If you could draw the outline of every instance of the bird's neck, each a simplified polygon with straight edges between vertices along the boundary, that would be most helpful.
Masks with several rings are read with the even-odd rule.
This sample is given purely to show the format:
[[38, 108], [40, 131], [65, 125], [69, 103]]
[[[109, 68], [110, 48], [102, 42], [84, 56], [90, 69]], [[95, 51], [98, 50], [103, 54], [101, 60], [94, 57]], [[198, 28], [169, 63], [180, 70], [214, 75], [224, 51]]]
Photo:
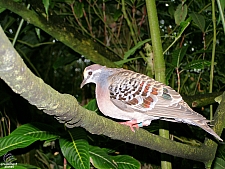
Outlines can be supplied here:
[[96, 85], [96, 91], [95, 89], [96, 95], [97, 100], [101, 100], [104, 101], [104, 98], [110, 97], [108, 90], [108, 85], [107, 84], [103, 85]]

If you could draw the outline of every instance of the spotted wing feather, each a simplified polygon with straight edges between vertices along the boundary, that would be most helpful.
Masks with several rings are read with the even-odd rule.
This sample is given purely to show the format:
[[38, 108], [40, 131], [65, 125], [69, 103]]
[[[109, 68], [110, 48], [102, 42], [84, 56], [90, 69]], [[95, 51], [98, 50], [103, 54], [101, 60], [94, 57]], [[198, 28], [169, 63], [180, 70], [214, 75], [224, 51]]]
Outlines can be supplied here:
[[127, 112], [133, 112], [135, 111], [144, 113], [150, 116], [158, 117], [165, 120], [168, 119], [176, 121], [183, 121], [180, 119], [205, 119], [204, 117], [197, 113], [192, 110], [182, 99], [179, 93], [178, 93], [170, 87], [163, 84], [145, 75], [134, 72], [127, 70], [121, 69], [124, 71], [121, 71], [109, 78], [110, 82], [109, 90], [110, 92], [110, 98], [114, 105]]
[[109, 89], [110, 94], [110, 98], [113, 104], [125, 112], [130, 113], [136, 112], [143, 113], [150, 118], [145, 120], [149, 123], [154, 119], [158, 119], [175, 122], [181, 122], [186, 123], [200, 127], [217, 138], [218, 140], [223, 141], [207, 124], [209, 121], [204, 117], [191, 109], [183, 100], [179, 93], [178, 93], [170, 87], [152, 79], [147, 76], [127, 70], [121, 69], [119, 72], [117, 69], [117, 73], [109, 77], [110, 84]]

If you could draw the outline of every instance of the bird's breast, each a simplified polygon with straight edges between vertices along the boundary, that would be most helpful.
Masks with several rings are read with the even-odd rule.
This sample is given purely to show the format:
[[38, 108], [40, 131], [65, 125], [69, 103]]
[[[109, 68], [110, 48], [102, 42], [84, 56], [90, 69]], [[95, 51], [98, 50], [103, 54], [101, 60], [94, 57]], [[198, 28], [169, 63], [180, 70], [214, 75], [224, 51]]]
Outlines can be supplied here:
[[144, 121], [144, 119], [148, 118], [148, 116], [136, 111], [135, 110], [131, 112], [132, 111], [126, 111], [122, 110], [113, 104], [113, 103], [110, 99], [110, 94], [108, 88], [102, 88], [98, 86], [96, 86], [96, 98], [99, 109], [105, 116], [108, 116], [112, 118], [123, 120], [130, 120], [135, 119], [139, 122], [140, 120], [140, 122]]
[[130, 119], [126, 113], [125, 113], [113, 104], [110, 99], [110, 95], [108, 89], [106, 88], [102, 88], [98, 86], [96, 86], [96, 98], [99, 109], [104, 115], [114, 118], [124, 120], [130, 120]]

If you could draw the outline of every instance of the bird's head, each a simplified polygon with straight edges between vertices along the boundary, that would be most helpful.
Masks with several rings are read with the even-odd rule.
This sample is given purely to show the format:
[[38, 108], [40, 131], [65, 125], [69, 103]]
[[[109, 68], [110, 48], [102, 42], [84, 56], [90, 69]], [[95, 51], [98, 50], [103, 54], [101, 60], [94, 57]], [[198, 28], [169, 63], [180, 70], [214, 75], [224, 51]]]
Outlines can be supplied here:
[[97, 82], [99, 77], [101, 73], [103, 68], [105, 68], [105, 66], [103, 66], [96, 64], [92, 64], [94, 65], [91, 65], [85, 68], [83, 73], [84, 79], [82, 83], [81, 84], [80, 88], [81, 88], [86, 84], [91, 83], [95, 83]]

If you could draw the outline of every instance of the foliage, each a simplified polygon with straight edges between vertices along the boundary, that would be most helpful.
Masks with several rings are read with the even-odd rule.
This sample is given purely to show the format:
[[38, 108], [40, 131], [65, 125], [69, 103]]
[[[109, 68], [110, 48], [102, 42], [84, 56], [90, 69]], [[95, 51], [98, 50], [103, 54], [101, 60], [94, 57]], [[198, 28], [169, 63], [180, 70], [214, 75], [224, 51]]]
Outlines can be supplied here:
[[[58, 149], [74, 168], [88, 168], [91, 162], [94, 167], [99, 168], [135, 168], [139, 168], [139, 163], [132, 156], [144, 163], [160, 164], [157, 158], [159, 154], [142, 148], [112, 140], [102, 136], [96, 136], [78, 129], [71, 131], [61, 129], [65, 134], [53, 129], [49, 123], [56, 124], [52, 118], [45, 115], [14, 94], [2, 81], [0, 87], [1, 97], [0, 108], [2, 121], [1, 125], [0, 154], [3, 155], [10, 151], [20, 148], [33, 148], [34, 143], [39, 144], [35, 149], [40, 149], [46, 154], [43, 141], [57, 142]], [[215, 65], [213, 91], [223, 91], [225, 86], [224, 59], [224, 21], [217, 12], [217, 42], [215, 63], [211, 63], [213, 31], [212, 20], [211, 1], [199, 1], [171, 1], [165, 2], [157, 1], [157, 8], [160, 25], [162, 42], [166, 64], [167, 80], [168, 85], [179, 91], [183, 95], [193, 96], [197, 94], [209, 93], [209, 75], [210, 65]], [[91, 39], [100, 46], [93, 48], [99, 52], [103, 47], [113, 54], [104, 56], [121, 67], [128, 68], [147, 75], [151, 61], [144, 48], [144, 43], [151, 43], [146, 11], [145, 1], [139, 0], [126, 0], [124, 5], [121, 1], [104, 1], [42, 0], [15, 1], [20, 4], [30, 4], [33, 11], [43, 20], [47, 20], [49, 24], [59, 25], [62, 30], [71, 29], [79, 33], [84, 38]], [[88, 56], [82, 56], [53, 37], [28, 22], [19, 28], [21, 17], [4, 8], [0, 8], [0, 23], [10, 40], [16, 39], [15, 47], [31, 70], [48, 84], [60, 92], [72, 94], [84, 105], [94, 96], [94, 86], [89, 85], [85, 91], [79, 89], [82, 78], [82, 70], [91, 63]], [[171, 124], [173, 135], [186, 137], [200, 140], [204, 139], [204, 133], [197, 128], [189, 128], [184, 125]], [[220, 145], [214, 166], [215, 168], [223, 164], [225, 160], [224, 152]], [[173, 163], [173, 167], [184, 168], [186, 160], [177, 158]], [[145, 129], [158, 133], [158, 123], [154, 122]], [[207, 106], [198, 111], [209, 118], [209, 107]], [[96, 102], [92, 101], [87, 107], [92, 110], [97, 111]], [[190, 167], [196, 166], [203, 167], [198, 162], [188, 161]], [[123, 154], [131, 155], [115, 155], [120, 149]], [[220, 0], [222, 12], [224, 9], [224, 2]], [[125, 11], [121, 11], [123, 6], [125, 7]], [[47, 158], [49, 162], [52, 158]], [[104, 147], [109, 149], [101, 149]]]
[[[83, 129], [79, 128], [75, 128], [66, 131], [66, 134], [60, 134], [60, 132], [48, 125], [39, 123], [28, 123], [19, 127], [15, 130], [8, 136], [0, 138], [0, 157], [15, 149], [27, 147], [38, 140], [45, 141], [45, 142], [49, 141], [54, 142], [59, 138], [59, 145], [64, 157], [67, 159], [71, 166], [78, 169], [83, 169], [90, 168], [90, 158], [92, 164], [97, 168], [113, 168], [117, 169], [124, 168], [129, 168], [131, 169], [140, 168], [140, 163], [136, 160], [129, 156], [125, 155], [120, 155], [114, 156], [108, 155], [108, 153], [101, 148], [92, 146], [88, 144], [87, 139], [87, 134]], [[8, 161], [4, 161], [7, 163]]]

